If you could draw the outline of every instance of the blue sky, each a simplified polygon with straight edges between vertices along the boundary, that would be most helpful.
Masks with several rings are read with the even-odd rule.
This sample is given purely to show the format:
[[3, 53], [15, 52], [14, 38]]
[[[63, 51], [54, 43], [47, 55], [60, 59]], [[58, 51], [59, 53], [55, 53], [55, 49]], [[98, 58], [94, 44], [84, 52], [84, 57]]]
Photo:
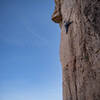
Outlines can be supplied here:
[[61, 72], [62, 74], [59, 55], [60, 35], [60, 31], [59, 26], [51, 21], [51, 16], [53, 12], [54, 8], [54, 0], [0, 0], [0, 100], [62, 100], [62, 84], [61, 77], [62, 79]]

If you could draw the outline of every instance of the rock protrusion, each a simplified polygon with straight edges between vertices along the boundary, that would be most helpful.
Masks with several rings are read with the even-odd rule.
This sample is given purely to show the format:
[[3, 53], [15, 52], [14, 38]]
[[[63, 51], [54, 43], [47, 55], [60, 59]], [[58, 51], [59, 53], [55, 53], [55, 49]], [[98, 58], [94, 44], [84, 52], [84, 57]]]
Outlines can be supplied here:
[[60, 0], [55, 0], [55, 8], [54, 12], [52, 16], [52, 20], [56, 23], [60, 23], [62, 21], [61, 8], [60, 4]]

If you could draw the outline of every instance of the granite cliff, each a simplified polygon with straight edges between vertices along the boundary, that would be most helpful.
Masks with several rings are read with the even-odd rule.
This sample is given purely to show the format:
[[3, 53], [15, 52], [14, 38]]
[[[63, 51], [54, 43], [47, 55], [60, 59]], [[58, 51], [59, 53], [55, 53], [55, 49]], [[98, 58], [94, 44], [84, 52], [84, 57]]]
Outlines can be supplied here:
[[100, 0], [55, 0], [55, 10], [52, 16], [52, 19], [54, 22], [59, 24], [61, 29], [61, 34], [60, 53], [60, 57], [62, 66], [63, 74], [63, 100], [100, 100]]

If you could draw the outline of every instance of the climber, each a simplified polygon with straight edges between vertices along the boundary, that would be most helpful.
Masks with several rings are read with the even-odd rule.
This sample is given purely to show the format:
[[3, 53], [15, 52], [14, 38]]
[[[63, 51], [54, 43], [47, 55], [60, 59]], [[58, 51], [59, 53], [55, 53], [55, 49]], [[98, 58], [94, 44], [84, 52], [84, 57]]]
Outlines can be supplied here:
[[66, 32], [67, 34], [68, 30], [68, 29], [70, 25], [70, 24], [74, 23], [72, 21], [70, 22], [71, 21], [65, 22], [64, 20]]

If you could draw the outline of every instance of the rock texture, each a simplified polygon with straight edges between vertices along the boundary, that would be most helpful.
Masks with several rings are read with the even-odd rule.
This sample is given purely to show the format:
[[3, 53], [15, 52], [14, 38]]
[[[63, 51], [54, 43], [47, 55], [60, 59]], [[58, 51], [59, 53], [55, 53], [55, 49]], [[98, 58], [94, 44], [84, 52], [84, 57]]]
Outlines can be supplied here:
[[[61, 36], [60, 53], [60, 57], [62, 65], [63, 73], [63, 100], [100, 100], [100, 0], [55, 0], [55, 10], [52, 16], [52, 20], [55, 22], [60, 24], [61, 32]], [[69, 22], [74, 22], [67, 27], [68, 31], [66, 33], [66, 29], [65, 25]]]

